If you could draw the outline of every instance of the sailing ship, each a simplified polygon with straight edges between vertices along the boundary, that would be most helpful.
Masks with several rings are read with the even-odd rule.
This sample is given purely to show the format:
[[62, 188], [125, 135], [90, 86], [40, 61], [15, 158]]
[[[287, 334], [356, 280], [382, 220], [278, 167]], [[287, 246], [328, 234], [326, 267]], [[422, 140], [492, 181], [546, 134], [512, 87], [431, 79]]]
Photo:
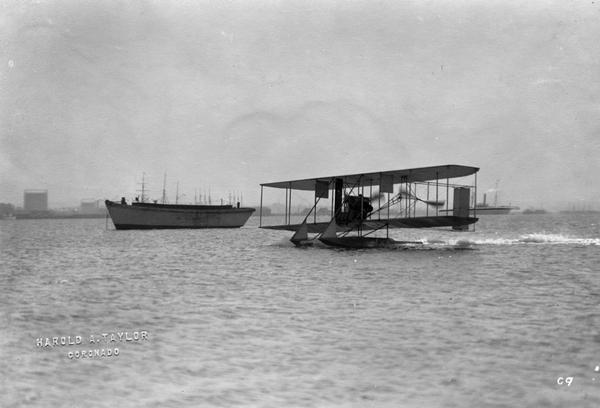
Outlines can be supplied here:
[[204, 205], [170, 204], [139, 202], [127, 203], [123, 197], [120, 203], [108, 200], [104, 201], [116, 230], [137, 229], [166, 229], [189, 228], [238, 228], [244, 225], [256, 209], [230, 205]]
[[166, 203], [165, 190], [163, 185], [163, 202], [145, 202], [145, 189], [142, 181], [142, 189], [141, 200], [137, 199], [129, 204], [123, 196], [120, 202], [105, 200], [106, 207], [116, 229], [120, 230], [143, 229], [224, 228], [238, 228], [243, 226], [255, 210], [254, 208], [241, 207], [239, 202], [234, 206], [230, 204], [226, 205], [215, 205], [181, 204], [177, 203], [173, 204]]

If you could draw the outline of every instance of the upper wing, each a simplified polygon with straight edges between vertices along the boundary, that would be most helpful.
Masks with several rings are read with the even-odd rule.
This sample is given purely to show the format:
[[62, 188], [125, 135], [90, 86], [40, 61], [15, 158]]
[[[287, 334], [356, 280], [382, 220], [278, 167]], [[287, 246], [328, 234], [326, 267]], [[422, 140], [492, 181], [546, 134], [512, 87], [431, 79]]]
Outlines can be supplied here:
[[476, 167], [457, 165], [442, 165], [437, 166], [375, 172], [351, 174], [347, 175], [331, 176], [266, 183], [260, 185], [265, 187], [311, 191], [316, 191], [317, 183], [330, 183], [336, 179], [342, 179], [345, 185], [360, 187], [361, 186], [372, 186], [384, 184], [393, 184], [430, 181], [470, 176], [480, 170]]

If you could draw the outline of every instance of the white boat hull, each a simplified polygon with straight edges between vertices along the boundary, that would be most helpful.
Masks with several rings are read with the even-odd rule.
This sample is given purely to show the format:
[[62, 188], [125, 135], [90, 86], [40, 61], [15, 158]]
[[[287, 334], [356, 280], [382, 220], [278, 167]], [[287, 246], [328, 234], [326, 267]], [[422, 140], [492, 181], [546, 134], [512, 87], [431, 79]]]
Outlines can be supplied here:
[[501, 215], [508, 214], [512, 211], [513, 207], [483, 207], [479, 208], [479, 207], [474, 211], [472, 208], [470, 212], [472, 216], [475, 212], [477, 216], [481, 215]]

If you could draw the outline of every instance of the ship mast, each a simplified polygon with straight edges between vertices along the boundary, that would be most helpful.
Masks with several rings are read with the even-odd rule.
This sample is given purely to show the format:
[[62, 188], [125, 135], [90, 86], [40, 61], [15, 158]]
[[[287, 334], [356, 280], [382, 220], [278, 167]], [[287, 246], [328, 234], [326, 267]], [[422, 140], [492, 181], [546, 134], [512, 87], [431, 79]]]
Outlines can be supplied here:
[[142, 177], [141, 188], [142, 189], [137, 191], [141, 191], [141, 195], [139, 199], [142, 203], [145, 202], [146, 195], [145, 182], [145, 172], [143, 172]]
[[162, 204], [166, 204], [166, 171], [164, 174], [163, 183], [162, 200]]
[[498, 195], [498, 188], [499, 180], [496, 180], [495, 187], [495, 191], [494, 206], [496, 206], [498, 205], [497, 201]]

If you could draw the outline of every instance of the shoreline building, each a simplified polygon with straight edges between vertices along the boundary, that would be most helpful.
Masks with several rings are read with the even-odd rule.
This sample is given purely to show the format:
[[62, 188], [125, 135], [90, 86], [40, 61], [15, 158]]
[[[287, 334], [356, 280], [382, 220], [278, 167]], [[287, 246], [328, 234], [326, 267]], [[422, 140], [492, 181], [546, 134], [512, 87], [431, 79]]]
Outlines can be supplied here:
[[48, 190], [24, 190], [24, 205], [23, 207], [25, 211], [30, 212], [44, 211], [48, 211]]
[[81, 201], [79, 210], [79, 214], [85, 215], [89, 215], [98, 214], [102, 215], [106, 214], [106, 209], [103, 204], [104, 204], [102, 200], [87, 199]]

